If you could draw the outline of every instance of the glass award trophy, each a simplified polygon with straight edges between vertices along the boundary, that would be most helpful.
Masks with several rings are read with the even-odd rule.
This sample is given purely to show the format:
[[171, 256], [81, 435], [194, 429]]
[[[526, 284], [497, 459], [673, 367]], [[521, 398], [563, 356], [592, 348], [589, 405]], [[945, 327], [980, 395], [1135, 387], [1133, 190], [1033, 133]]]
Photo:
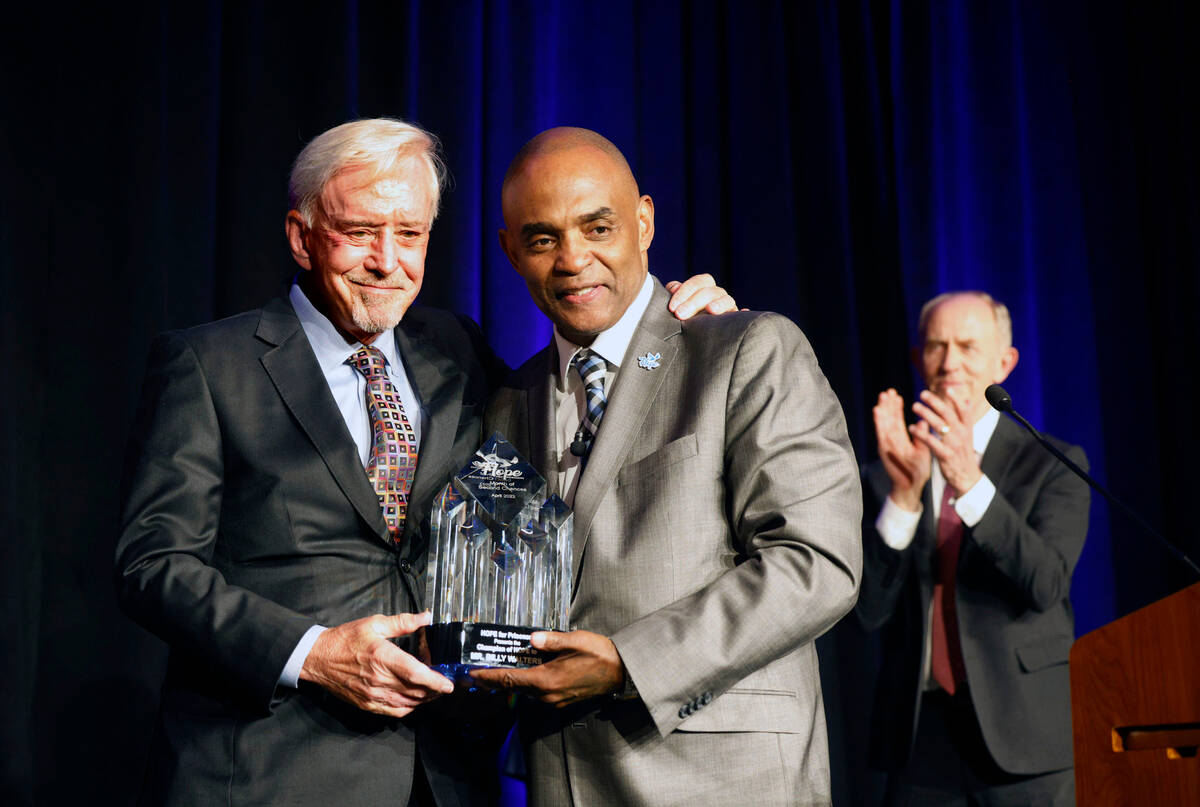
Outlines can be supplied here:
[[433, 667], [452, 678], [482, 667], [532, 667], [547, 657], [529, 645], [534, 630], [568, 631], [573, 513], [558, 496], [545, 497], [545, 480], [500, 433], [494, 433], [436, 497], [431, 516], [431, 539], [426, 586], [427, 607], [432, 611], [432, 624], [425, 629]]

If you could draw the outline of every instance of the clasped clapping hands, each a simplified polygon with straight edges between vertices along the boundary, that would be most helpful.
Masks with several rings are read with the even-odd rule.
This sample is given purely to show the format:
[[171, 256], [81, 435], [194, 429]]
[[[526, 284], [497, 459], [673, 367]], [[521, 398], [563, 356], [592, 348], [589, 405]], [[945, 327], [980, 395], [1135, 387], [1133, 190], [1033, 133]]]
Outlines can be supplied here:
[[898, 506], [911, 511], [920, 510], [921, 492], [931, 473], [931, 457], [937, 460], [947, 483], [959, 494], [969, 490], [982, 475], [974, 447], [973, 424], [969, 420], [965, 406], [952, 397], [941, 397], [925, 389], [911, 409], [921, 420], [906, 426], [903, 399], [895, 389], [888, 389], [880, 394], [873, 411], [879, 454], [892, 484], [891, 498]]

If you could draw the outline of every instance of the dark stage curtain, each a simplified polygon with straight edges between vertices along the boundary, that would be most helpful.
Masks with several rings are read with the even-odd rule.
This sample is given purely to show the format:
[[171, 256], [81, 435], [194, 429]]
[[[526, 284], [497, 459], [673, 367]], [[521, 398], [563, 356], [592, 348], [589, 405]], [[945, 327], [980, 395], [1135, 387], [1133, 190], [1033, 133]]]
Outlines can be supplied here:
[[[595, 127], [622, 147], [659, 213], [650, 268], [664, 280], [709, 271], [746, 306], [781, 311], [807, 331], [841, 400], [862, 462], [874, 455], [869, 406], [885, 386], [914, 392], [908, 351], [920, 302], [946, 288], [983, 287], [1011, 305], [1021, 360], [1008, 386], [1019, 408], [1049, 432], [1086, 447], [1094, 473], [1195, 554], [1190, 458], [1197, 441], [1198, 176], [1197, 53], [1182, 3], [900, 2], [369, 2], [31, 4], [6, 14], [0, 46], [3, 67], [0, 250], [4, 390], [0, 437], [3, 502], [3, 773], [0, 800], [8, 804], [130, 804], [141, 776], [164, 655], [162, 644], [125, 620], [115, 606], [111, 577], [121, 459], [151, 335], [253, 308], [281, 290], [292, 274], [282, 237], [289, 163], [305, 141], [333, 124], [360, 116], [395, 115], [417, 122], [441, 135], [454, 180], [433, 235], [422, 302], [472, 314], [511, 363], [542, 347], [550, 331], [496, 245], [499, 182], [511, 154], [530, 135], [556, 123]], [[1191, 582], [1129, 524], [1098, 502], [1073, 593], [1081, 633]], [[821, 641], [837, 803], [869, 803], [879, 783], [864, 770], [867, 694], [877, 660], [870, 640], [848, 621]]]

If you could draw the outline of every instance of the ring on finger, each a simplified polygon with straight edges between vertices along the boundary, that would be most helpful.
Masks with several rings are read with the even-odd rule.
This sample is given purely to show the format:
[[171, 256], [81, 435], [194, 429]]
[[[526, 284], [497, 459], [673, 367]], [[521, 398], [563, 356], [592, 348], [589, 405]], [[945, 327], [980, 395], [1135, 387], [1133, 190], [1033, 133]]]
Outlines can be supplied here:
[[950, 431], [950, 427], [947, 425], [942, 425], [939, 430], [942, 435], [947, 435]]

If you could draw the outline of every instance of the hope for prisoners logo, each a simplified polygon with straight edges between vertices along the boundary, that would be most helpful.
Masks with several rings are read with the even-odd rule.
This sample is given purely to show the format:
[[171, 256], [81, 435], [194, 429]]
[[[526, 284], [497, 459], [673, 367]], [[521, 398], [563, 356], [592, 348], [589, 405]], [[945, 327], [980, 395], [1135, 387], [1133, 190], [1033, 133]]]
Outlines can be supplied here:
[[519, 479], [523, 477], [523, 472], [519, 469], [511, 467], [519, 462], [519, 458], [504, 458], [493, 452], [485, 455], [477, 450], [476, 454], [480, 459], [473, 460], [471, 464], [474, 469], [473, 475], [501, 479]]

